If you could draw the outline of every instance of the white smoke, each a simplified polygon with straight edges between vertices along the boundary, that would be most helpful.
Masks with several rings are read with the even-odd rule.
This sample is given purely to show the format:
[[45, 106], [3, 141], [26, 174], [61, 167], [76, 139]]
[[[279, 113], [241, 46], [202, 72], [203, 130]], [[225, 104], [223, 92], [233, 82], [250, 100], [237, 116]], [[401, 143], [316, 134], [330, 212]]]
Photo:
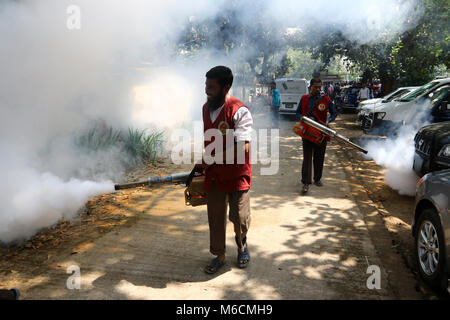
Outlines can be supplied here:
[[[214, 14], [214, 9], [206, 0], [182, 5], [174, 1], [166, 1], [163, 5], [147, 1], [76, 1], [80, 11], [81, 22], [79, 31], [67, 29], [68, 9], [73, 1], [31, 1], [3, 2], [0, 6], [0, 67], [2, 74], [0, 81], [0, 175], [4, 178], [0, 190], [1, 209], [0, 214], [0, 242], [11, 242], [28, 238], [41, 228], [51, 226], [63, 217], [70, 219], [89, 197], [113, 191], [113, 182], [109, 179], [119, 179], [123, 170], [120, 164], [124, 155], [114, 149], [93, 155], [80, 152], [74, 145], [76, 135], [86, 130], [95, 121], [100, 120], [116, 128], [125, 129], [129, 126], [142, 128], [171, 125], [177, 121], [192, 118], [193, 101], [200, 100], [191, 96], [191, 88], [200, 89], [203, 83], [193, 84], [186, 75], [189, 67], [176, 74], [177, 65], [162, 71], [160, 65], [169, 65], [170, 56], [166, 41], [175, 37], [184, 24], [185, 14], [206, 10]], [[191, 78], [200, 78], [199, 74], [191, 73]], [[174, 10], [175, 6], [182, 10]]]
[[414, 138], [418, 128], [411, 126], [404, 126], [399, 130], [397, 138], [389, 138], [385, 140], [371, 141], [365, 146], [368, 151], [367, 157], [373, 159], [377, 164], [382, 166], [386, 169], [384, 178], [387, 184], [402, 195], [414, 196], [415, 194], [416, 185], [419, 179], [413, 170], [413, 164], [415, 148], [414, 145]]
[[301, 0], [277, 0], [279, 1], [268, 1], [268, 10], [281, 24], [295, 25], [306, 30], [307, 33], [309, 28], [322, 28], [331, 25], [330, 32], [339, 31], [350, 40], [355, 41], [360, 44], [364, 44], [380, 42], [392, 39], [397, 35], [413, 27], [423, 13], [423, 9], [420, 2], [416, 0], [404, 1], [387, 0], [373, 1], [365, 1], [345, 0], [337, 1], [319, 0], [315, 1]]
[[[0, 3], [0, 115], [0, 175], [3, 179], [0, 189], [0, 242], [8, 242], [28, 238], [41, 228], [51, 225], [63, 217], [70, 219], [89, 197], [113, 190], [111, 179], [116, 179], [121, 169], [116, 160], [124, 155], [110, 150], [92, 158], [73, 147], [73, 137], [87, 128], [94, 121], [101, 120], [118, 129], [133, 126], [143, 128], [173, 126], [178, 122], [201, 118], [200, 107], [205, 99], [203, 86], [205, 72], [214, 65], [225, 64], [232, 67], [245, 59], [245, 54], [252, 53], [252, 47], [241, 48], [238, 54], [220, 55], [208, 48], [197, 53], [198, 59], [185, 63], [177, 57], [175, 43], [190, 17], [200, 20], [214, 17], [226, 7], [238, 2], [199, 0], [188, 1], [106, 0], [59, 0], [19, 0]], [[341, 2], [338, 8], [333, 1], [261, 1], [264, 16], [280, 23], [289, 12], [287, 23], [295, 27], [302, 27], [305, 20], [332, 23], [363, 42], [367, 40], [367, 26], [375, 25], [372, 40], [377, 39], [377, 28], [394, 24], [408, 28], [407, 15], [414, 7], [403, 2], [383, 0], [375, 6], [366, 2]], [[242, 1], [241, 20], [244, 26], [253, 24], [255, 1]], [[69, 15], [67, 10], [73, 4], [80, 9], [80, 29], [70, 30], [67, 23], [73, 11]]]
[[1, 216], [2, 222], [0, 225], [0, 242], [9, 243], [21, 239], [30, 237], [37, 231], [41, 229], [52, 225], [63, 218], [72, 219], [76, 211], [85, 204], [88, 199], [96, 195], [107, 193], [113, 191], [113, 184], [111, 181], [99, 182], [80, 180], [72, 178], [67, 181], [63, 180], [49, 172], [40, 173], [28, 167], [24, 167], [16, 168], [12, 167], [11, 174], [5, 177], [8, 181], [14, 181], [8, 186], [10, 190], [2, 191], [1, 200], [3, 204], [3, 208]]

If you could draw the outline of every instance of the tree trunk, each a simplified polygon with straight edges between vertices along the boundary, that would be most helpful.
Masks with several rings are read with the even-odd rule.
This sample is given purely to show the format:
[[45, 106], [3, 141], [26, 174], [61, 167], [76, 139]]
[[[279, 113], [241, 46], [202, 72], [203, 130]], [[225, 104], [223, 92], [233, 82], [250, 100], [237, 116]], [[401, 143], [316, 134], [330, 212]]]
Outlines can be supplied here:
[[381, 91], [381, 96], [384, 96], [390, 93], [395, 90], [396, 79], [388, 76], [380, 76], [380, 81], [382, 86]]

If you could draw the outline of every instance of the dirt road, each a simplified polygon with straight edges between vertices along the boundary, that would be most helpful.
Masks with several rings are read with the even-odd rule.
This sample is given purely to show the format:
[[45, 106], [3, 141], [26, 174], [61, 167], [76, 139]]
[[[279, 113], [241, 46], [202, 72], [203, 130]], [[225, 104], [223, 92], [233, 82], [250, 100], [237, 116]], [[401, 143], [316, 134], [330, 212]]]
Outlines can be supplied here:
[[[89, 202], [77, 221], [61, 223], [50, 230], [42, 232], [19, 248], [0, 249], [0, 282], [3, 287], [18, 287], [22, 291], [24, 299], [420, 299], [430, 297], [429, 293], [421, 288], [414, 276], [410, 260], [412, 241], [408, 235], [409, 217], [413, 199], [399, 196], [403, 204], [399, 214], [396, 206], [384, 205], [397, 197], [383, 182], [381, 169], [372, 162], [361, 158], [358, 153], [333, 143], [328, 146], [322, 188], [313, 186], [305, 197], [300, 194], [301, 141], [292, 131], [293, 121], [283, 118], [280, 123], [280, 148], [279, 171], [277, 175], [260, 175], [261, 164], [253, 167], [253, 186], [251, 190], [252, 221], [248, 236], [251, 259], [249, 267], [243, 270], [236, 267], [236, 251], [232, 225], [229, 221], [227, 232], [227, 264], [215, 275], [206, 275], [202, 269], [210, 259], [208, 226], [205, 207], [192, 208], [184, 206], [183, 186], [169, 185], [128, 190], [98, 197]], [[354, 115], [342, 115], [334, 127], [349, 136], [360, 134], [353, 126]], [[380, 289], [369, 289], [367, 283], [369, 266], [377, 266], [380, 270]], [[188, 170], [190, 166], [176, 166], [160, 163], [159, 172], [179, 172]], [[77, 275], [71, 272], [80, 269], [80, 289], [68, 289], [67, 282]], [[263, 114], [255, 114], [255, 128], [267, 127], [268, 123]], [[156, 172], [156, 168], [145, 168], [134, 173], [135, 180]]]

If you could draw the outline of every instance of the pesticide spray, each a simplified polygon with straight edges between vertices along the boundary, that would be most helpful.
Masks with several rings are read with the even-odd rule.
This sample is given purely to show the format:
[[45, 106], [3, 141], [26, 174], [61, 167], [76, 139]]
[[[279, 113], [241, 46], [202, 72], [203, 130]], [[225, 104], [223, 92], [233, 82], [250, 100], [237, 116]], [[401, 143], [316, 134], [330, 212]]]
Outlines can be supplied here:
[[365, 147], [368, 151], [367, 157], [374, 160], [377, 164], [386, 168], [384, 179], [388, 185], [399, 192], [399, 194], [413, 196], [415, 195], [415, 188], [419, 179], [413, 170], [413, 161], [415, 149], [414, 146], [414, 137], [417, 130], [412, 126], [405, 126], [400, 129], [398, 136], [394, 138], [390, 138], [380, 141], [370, 141]]
[[386, 140], [369, 142], [366, 146], [368, 153], [367, 157], [374, 160], [378, 164], [386, 168], [385, 179], [386, 183], [402, 195], [414, 196], [419, 178], [413, 170], [413, 165], [415, 149], [414, 138], [420, 127], [430, 124], [431, 115], [430, 113], [431, 102], [428, 98], [410, 106], [407, 110], [402, 112], [398, 111], [396, 115], [399, 119], [406, 119], [405, 124], [399, 127], [395, 135], [390, 135]]
[[[214, 48], [204, 47], [195, 52], [197, 58], [188, 60], [176, 47], [188, 21], [211, 21], [226, 8], [235, 6], [241, 25], [250, 28], [258, 28], [260, 24], [267, 28], [297, 28], [317, 24], [316, 18], [324, 16], [334, 28], [360, 43], [381, 41], [379, 31], [386, 27], [393, 29], [393, 36], [413, 26], [411, 17], [420, 12], [413, 1], [403, 2], [384, 0], [373, 6], [365, 2], [341, 1], [337, 4], [329, 1], [259, 1], [256, 8], [254, 1], [222, 1], [196, 0], [187, 2], [171, 0], [161, 2], [141, 0], [125, 1], [96, 0], [60, 1], [5, 0], [0, 5], [0, 67], [2, 74], [0, 81], [0, 174], [3, 178], [0, 187], [0, 242], [5, 243], [26, 239], [42, 228], [50, 226], [63, 217], [70, 219], [89, 197], [112, 191], [121, 169], [119, 159], [124, 156], [117, 150], [110, 150], [100, 153], [85, 153], [74, 145], [73, 139], [94, 121], [101, 120], [116, 128], [159, 126], [163, 128], [174, 126], [180, 121], [201, 120], [200, 106], [204, 103], [204, 75], [209, 68], [221, 64], [233, 67], [252, 54], [254, 43], [265, 39], [254, 39], [247, 42], [247, 46], [227, 53]], [[241, 37], [238, 31], [230, 28], [228, 37]]]

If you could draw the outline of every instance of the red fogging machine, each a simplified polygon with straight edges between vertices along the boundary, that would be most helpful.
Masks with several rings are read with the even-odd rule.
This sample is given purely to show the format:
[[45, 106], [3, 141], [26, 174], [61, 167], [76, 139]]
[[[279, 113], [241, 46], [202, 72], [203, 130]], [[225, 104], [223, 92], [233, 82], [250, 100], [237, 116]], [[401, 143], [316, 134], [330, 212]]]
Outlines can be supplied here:
[[148, 185], [153, 185], [163, 183], [174, 183], [185, 184], [186, 188], [184, 192], [186, 205], [197, 206], [206, 204], [207, 196], [207, 192], [203, 189], [204, 175], [199, 170], [195, 168], [190, 172], [179, 173], [166, 176], [157, 176], [151, 177], [144, 181], [128, 183], [124, 184], [115, 184], [115, 190], [119, 190], [140, 187]]
[[347, 138], [339, 134], [335, 131], [303, 115], [300, 122], [297, 122], [294, 126], [293, 131], [304, 139], [312, 142], [318, 144], [322, 143], [327, 137], [334, 138], [338, 141], [346, 144], [366, 154], [369, 152], [356, 144], [352, 142]]

